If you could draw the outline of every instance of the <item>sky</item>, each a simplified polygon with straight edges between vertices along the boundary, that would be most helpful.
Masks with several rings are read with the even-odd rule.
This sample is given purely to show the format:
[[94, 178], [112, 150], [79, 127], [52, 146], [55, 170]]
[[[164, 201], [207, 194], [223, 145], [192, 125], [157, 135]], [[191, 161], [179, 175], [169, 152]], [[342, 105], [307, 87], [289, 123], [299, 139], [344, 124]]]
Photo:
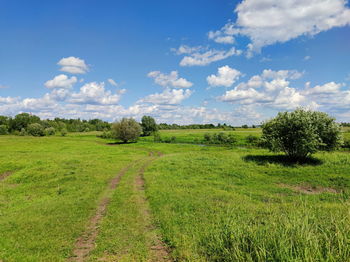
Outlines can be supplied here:
[[0, 0], [0, 115], [13, 116], [24, 111], [45, 118], [61, 117], [89, 119], [98, 118], [108, 121], [115, 121], [125, 117], [132, 117], [138, 120], [144, 115], [151, 115], [159, 122], [183, 124], [200, 123], [225, 123], [234, 125], [257, 124], [276, 115], [279, 111], [290, 111], [299, 107], [326, 112], [341, 122], [350, 122], [350, 4], [344, 0], [201, 0], [151, 0], [115, 1], [103, 0], [54, 0], [50, 1], [32, 0]]

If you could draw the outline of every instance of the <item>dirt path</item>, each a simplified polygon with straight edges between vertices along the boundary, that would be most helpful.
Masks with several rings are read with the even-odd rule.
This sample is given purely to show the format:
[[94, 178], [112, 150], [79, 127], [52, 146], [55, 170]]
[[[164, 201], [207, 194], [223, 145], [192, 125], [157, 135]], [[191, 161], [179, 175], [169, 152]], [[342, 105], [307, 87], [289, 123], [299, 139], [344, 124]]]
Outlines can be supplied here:
[[162, 156], [162, 153], [158, 152], [155, 157], [154, 153], [149, 160], [142, 165], [135, 179], [135, 187], [141, 194], [141, 210], [140, 210], [145, 218], [145, 221], [147, 221], [145, 228], [146, 231], [150, 231], [152, 236], [150, 249], [151, 261], [172, 261], [168, 250], [165, 244], [161, 240], [161, 239], [157, 233], [155, 225], [152, 222], [152, 216], [150, 210], [149, 204], [145, 195], [145, 187], [144, 172], [147, 167], [156, 159]]
[[95, 241], [98, 234], [98, 228], [99, 224], [105, 213], [113, 192], [116, 188], [120, 180], [125, 173], [135, 164], [144, 159], [141, 159], [130, 164], [126, 167], [121, 170], [116, 177], [111, 180], [103, 195], [102, 199], [98, 205], [96, 211], [95, 215], [91, 218], [90, 217], [89, 223], [85, 231], [77, 240], [73, 251], [74, 257], [70, 258], [69, 261], [73, 261], [82, 262], [86, 260], [90, 252], [94, 249], [95, 245]]

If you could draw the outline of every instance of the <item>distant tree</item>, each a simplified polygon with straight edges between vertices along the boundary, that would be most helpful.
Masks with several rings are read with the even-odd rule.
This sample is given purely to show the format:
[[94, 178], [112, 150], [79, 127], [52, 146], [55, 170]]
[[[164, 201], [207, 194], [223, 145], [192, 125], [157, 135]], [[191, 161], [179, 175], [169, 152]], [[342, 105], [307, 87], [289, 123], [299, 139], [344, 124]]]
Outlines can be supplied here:
[[41, 124], [37, 123], [33, 123], [29, 125], [28, 124], [27, 130], [28, 134], [34, 136], [43, 136], [45, 135], [43, 126]]
[[33, 123], [40, 123], [40, 118], [34, 115], [31, 115], [27, 113], [22, 113], [17, 115], [12, 119], [10, 121], [10, 130], [13, 131], [18, 130], [16, 131], [21, 131], [22, 128], [27, 129], [28, 126]]
[[3, 124], [1, 124], [0, 127], [0, 135], [4, 135], [8, 134], [8, 126]]
[[243, 128], [247, 129], [248, 127], [249, 126], [245, 124], [241, 126], [243, 127], [241, 128]]
[[293, 112], [281, 112], [274, 118], [266, 122], [262, 125], [263, 139], [265, 144], [270, 150], [275, 152], [282, 151], [292, 158], [297, 159], [301, 159], [305, 158], [319, 150], [335, 150], [341, 143], [341, 135], [339, 126], [335, 121], [335, 119], [330, 117], [326, 113], [310, 111], [302, 109], [298, 109]]
[[150, 136], [152, 133], [157, 131], [158, 129], [158, 127], [154, 118], [150, 116], [143, 116], [141, 120], [142, 131], [144, 136]]
[[119, 139], [125, 143], [129, 141], [134, 141], [138, 139], [141, 134], [142, 130], [142, 129], [139, 123], [137, 123], [134, 119], [130, 118], [123, 118], [121, 121], [117, 122], [112, 125], [112, 129], [114, 134], [114, 138]]

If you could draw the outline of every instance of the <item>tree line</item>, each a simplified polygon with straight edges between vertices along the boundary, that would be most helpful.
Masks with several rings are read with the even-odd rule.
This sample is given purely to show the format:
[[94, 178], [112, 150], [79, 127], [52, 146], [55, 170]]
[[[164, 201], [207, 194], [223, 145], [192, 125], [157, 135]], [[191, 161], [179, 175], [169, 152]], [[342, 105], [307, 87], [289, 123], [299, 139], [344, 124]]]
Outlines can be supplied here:
[[56, 118], [51, 120], [49, 119], [41, 120], [40, 117], [30, 114], [26, 113], [22, 113], [15, 116], [16, 117], [0, 116], [0, 135], [10, 134], [17, 135], [30, 135], [37, 136], [52, 135], [59, 132], [64, 135], [68, 132], [79, 132], [98, 131], [111, 130], [111, 124], [107, 122], [103, 121], [99, 119], [83, 120], [79, 119], [72, 119]]

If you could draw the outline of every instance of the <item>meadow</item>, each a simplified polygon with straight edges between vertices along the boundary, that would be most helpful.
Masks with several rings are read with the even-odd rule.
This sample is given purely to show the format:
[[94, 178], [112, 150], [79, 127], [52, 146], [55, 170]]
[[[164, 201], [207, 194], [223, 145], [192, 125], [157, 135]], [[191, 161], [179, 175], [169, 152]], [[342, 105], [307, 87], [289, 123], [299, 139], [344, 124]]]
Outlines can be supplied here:
[[[138, 143], [120, 144], [114, 141], [96, 137], [99, 132], [81, 133], [72, 133], [65, 137], [34, 137], [0, 136], [0, 261], [221, 261], [350, 261], [350, 155], [348, 150], [332, 152], [321, 152], [305, 163], [290, 163], [284, 156], [271, 153], [264, 149], [247, 146], [245, 138], [249, 135], [260, 136], [260, 129], [237, 129], [229, 132], [237, 138], [237, 143], [231, 147], [202, 145], [203, 133], [219, 130], [161, 130], [162, 138], [176, 137], [175, 143], [153, 143], [153, 137], [142, 137]], [[349, 133], [345, 130], [344, 135], [350, 139]]]

